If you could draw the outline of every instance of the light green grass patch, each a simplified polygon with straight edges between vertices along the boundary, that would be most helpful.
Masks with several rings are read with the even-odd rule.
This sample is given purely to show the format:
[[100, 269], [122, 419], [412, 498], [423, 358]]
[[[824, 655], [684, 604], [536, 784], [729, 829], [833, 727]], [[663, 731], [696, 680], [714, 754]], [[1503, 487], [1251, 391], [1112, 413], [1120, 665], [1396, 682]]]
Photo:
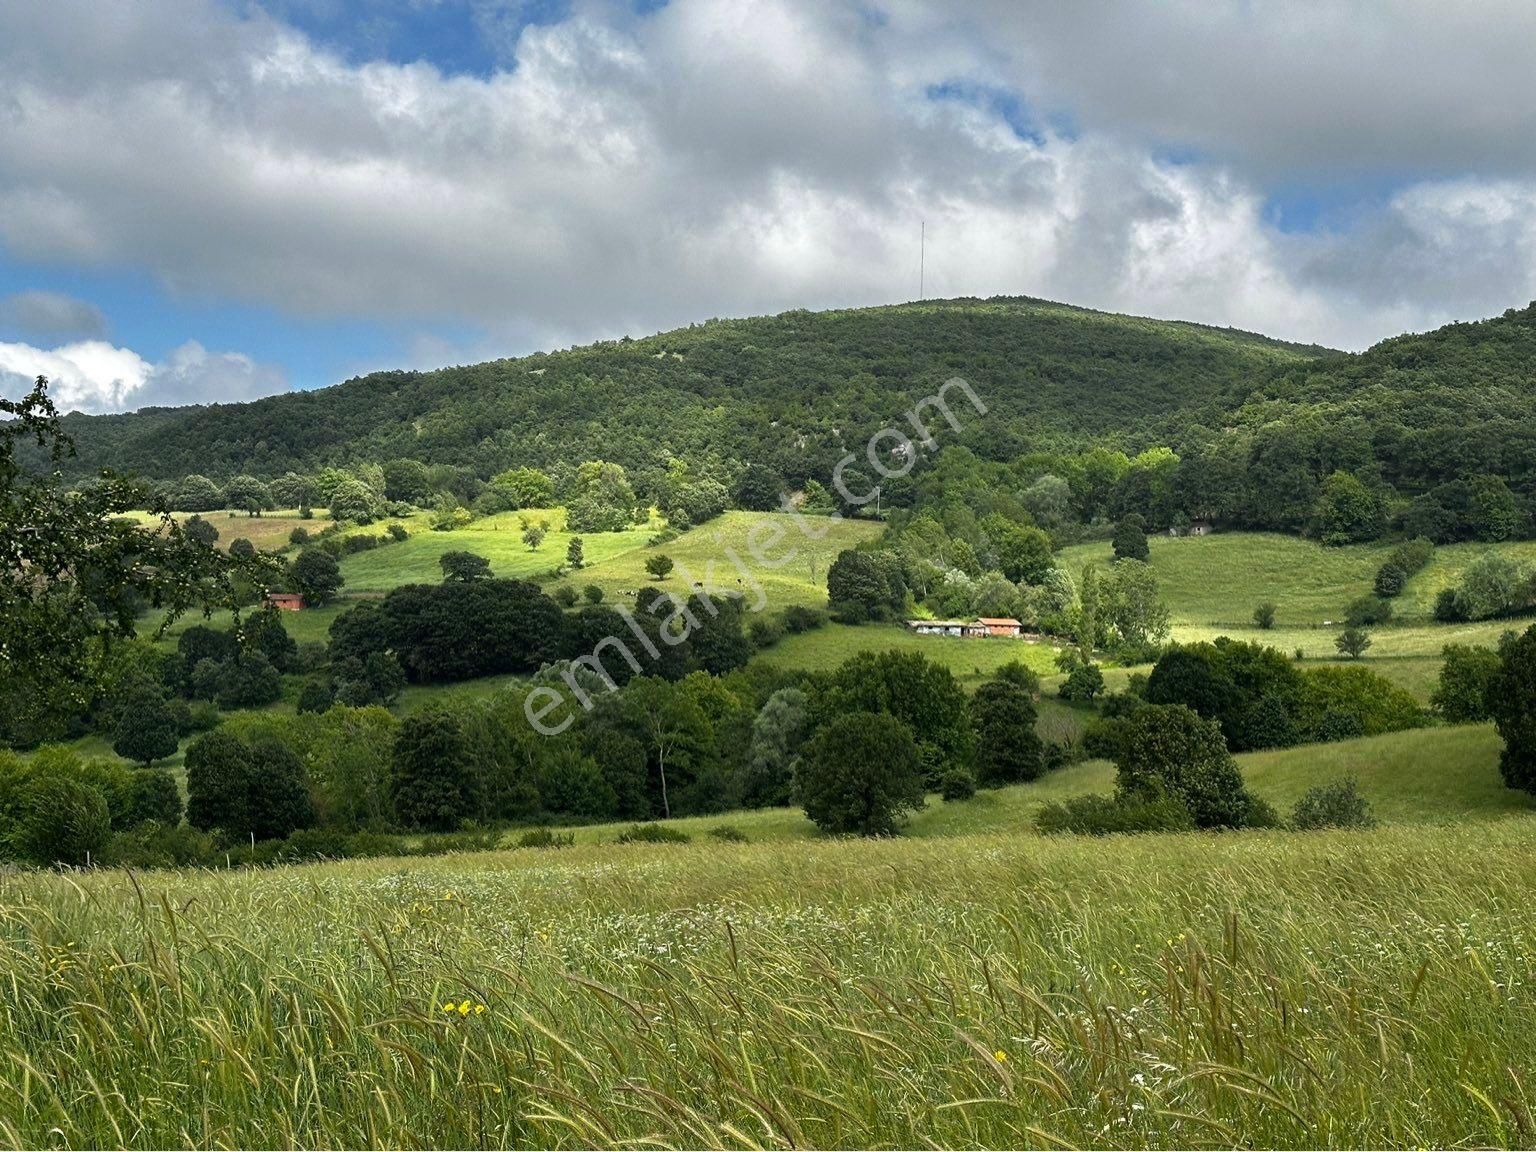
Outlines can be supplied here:
[[920, 653], [932, 661], [947, 666], [959, 682], [972, 688], [1011, 660], [1021, 662], [1041, 676], [1055, 675], [1056, 648], [1046, 642], [1037, 643], [1000, 637], [966, 638], [915, 635], [899, 625], [873, 625], [853, 626], [830, 623], [822, 628], [786, 637], [753, 659], [782, 667], [824, 672], [833, 670], [857, 652], [895, 650]]

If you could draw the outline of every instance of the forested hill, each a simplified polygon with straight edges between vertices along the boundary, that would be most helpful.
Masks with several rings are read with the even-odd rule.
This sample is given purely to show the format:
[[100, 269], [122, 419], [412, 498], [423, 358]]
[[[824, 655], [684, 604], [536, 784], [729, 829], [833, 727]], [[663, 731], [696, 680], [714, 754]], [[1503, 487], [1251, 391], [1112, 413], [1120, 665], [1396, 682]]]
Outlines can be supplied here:
[[843, 449], [890, 422], [905, 406], [956, 373], [970, 381], [991, 409], [987, 419], [970, 422], [963, 440], [980, 454], [1001, 460], [1027, 450], [1108, 437], [1128, 450], [1173, 441], [1191, 424], [1220, 426], [1243, 399], [1290, 368], [1304, 381], [1328, 352], [1230, 330], [1115, 315], [1023, 298], [923, 302], [898, 306], [706, 322], [661, 335], [428, 372], [380, 372], [326, 389], [285, 394], [250, 403], [68, 419], [80, 453], [72, 465], [81, 475], [107, 465], [158, 478], [249, 473], [261, 476], [403, 457], [467, 468], [484, 478], [516, 464], [540, 467], [601, 457], [635, 469], [663, 465], [669, 453], [700, 463], [730, 460], [765, 464], [788, 476], [826, 474]]

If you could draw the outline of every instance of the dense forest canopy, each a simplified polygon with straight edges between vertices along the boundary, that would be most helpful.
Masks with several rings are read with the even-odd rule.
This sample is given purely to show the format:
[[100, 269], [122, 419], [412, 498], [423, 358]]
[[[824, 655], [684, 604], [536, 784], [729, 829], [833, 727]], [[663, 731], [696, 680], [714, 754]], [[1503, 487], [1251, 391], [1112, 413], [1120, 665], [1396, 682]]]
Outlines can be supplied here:
[[1026, 299], [969, 300], [706, 322], [652, 337], [427, 372], [380, 372], [327, 389], [285, 394], [248, 403], [68, 419], [82, 472], [107, 465], [162, 479], [191, 473], [276, 475], [401, 457], [471, 467], [484, 478], [512, 467], [601, 458], [638, 470], [672, 455], [696, 460], [733, 457], [823, 479], [842, 449], [885, 425], [903, 407], [957, 373], [976, 384], [995, 416], [968, 434], [980, 455], [1000, 460], [1046, 441], [1113, 435], [1130, 450], [1165, 439], [1190, 421], [1214, 422], [1283, 370], [1314, 364], [1323, 352], [1232, 331], [1113, 315]]

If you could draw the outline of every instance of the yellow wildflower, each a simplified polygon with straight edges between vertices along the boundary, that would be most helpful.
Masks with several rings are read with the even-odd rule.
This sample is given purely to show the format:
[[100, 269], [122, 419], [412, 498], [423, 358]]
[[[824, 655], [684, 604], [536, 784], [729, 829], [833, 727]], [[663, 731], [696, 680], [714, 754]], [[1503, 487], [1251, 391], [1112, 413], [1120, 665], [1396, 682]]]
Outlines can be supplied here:
[[466, 999], [459, 1005], [457, 1010], [461, 1016], [467, 1016], [471, 1009], [471, 1001]]
[[1000, 1062], [1007, 1062], [1008, 1056], [1004, 1050], [999, 1049], [994, 1052], [994, 1058]]

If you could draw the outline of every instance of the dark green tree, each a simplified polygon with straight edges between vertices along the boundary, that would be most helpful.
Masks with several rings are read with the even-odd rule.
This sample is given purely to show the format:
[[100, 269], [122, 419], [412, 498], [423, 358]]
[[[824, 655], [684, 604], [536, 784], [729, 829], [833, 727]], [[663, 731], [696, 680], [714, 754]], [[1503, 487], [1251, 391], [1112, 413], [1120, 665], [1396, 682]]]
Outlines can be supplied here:
[[1491, 715], [1489, 693], [1502, 668], [1501, 655], [1492, 649], [1472, 645], [1452, 644], [1442, 648], [1442, 664], [1437, 685], [1430, 697], [1431, 704], [1447, 722], [1454, 724], [1475, 723], [1489, 719]]
[[174, 777], [165, 769], [144, 769], [133, 772], [122, 825], [130, 828], [152, 820], [166, 827], [176, 827], [182, 819], [183, 802]]
[[490, 574], [490, 562], [485, 558], [475, 553], [459, 550], [451, 550], [443, 553], [439, 558], [439, 565], [445, 579], [466, 582], [489, 578]]
[[1511, 635], [1501, 643], [1499, 651], [1500, 666], [1488, 693], [1489, 708], [1504, 745], [1500, 760], [1501, 774], [1507, 786], [1536, 794], [1536, 626], [1532, 626], [1517, 638]]
[[895, 834], [906, 813], [920, 809], [924, 803], [923, 764], [910, 729], [893, 716], [881, 713], [856, 712], [839, 716], [820, 728], [805, 746], [796, 769], [796, 786], [808, 817], [826, 833], [876, 836]]
[[293, 590], [302, 595], [307, 606], [323, 606], [334, 598], [344, 581], [335, 557], [325, 550], [315, 547], [307, 547], [301, 551], [291, 566], [289, 580]]
[[660, 580], [668, 577], [675, 565], [671, 558], [662, 554], [658, 554], [648, 557], [645, 561], [645, 570], [652, 578]]
[[1136, 513], [1130, 513], [1120, 519], [1115, 529], [1112, 540], [1113, 553], [1116, 560], [1130, 559], [1145, 562], [1150, 558], [1145, 521], [1142, 516]]
[[147, 768], [155, 761], [173, 755], [178, 747], [178, 734], [175, 714], [159, 687], [146, 686], [127, 697], [117, 708], [118, 717], [114, 734], [113, 751], [125, 759], [136, 762]]
[[976, 782], [985, 787], [996, 787], [1033, 780], [1043, 772], [1043, 745], [1035, 729], [1037, 713], [1033, 699], [1027, 690], [1008, 680], [994, 679], [980, 685], [970, 700], [970, 712], [976, 735]]
[[585, 566], [582, 537], [578, 536], [573, 536], [568, 543], [566, 558], [567, 565], [573, 570], [579, 570]]
[[1368, 631], [1362, 627], [1349, 626], [1335, 639], [1335, 647], [1340, 654], [1345, 655], [1352, 659], [1359, 659], [1367, 649], [1374, 643]]
[[250, 752], [244, 743], [232, 733], [215, 730], [196, 738], [189, 744], [185, 758], [187, 798], [186, 817], [191, 825], [204, 830], [221, 829], [234, 838], [244, 835], [250, 828], [249, 802]]
[[1188, 808], [1197, 828], [1242, 827], [1248, 822], [1253, 803], [1216, 720], [1205, 720], [1183, 705], [1145, 705], [1124, 717], [1125, 730], [1117, 766], [1117, 790], [1123, 795], [1152, 799], [1164, 795], [1176, 796]]
[[473, 813], [473, 789], [469, 763], [469, 750], [456, 718], [444, 712], [426, 711], [407, 716], [401, 724], [394, 748], [392, 767], [393, 804], [398, 818], [405, 827], [434, 831], [452, 831]]

